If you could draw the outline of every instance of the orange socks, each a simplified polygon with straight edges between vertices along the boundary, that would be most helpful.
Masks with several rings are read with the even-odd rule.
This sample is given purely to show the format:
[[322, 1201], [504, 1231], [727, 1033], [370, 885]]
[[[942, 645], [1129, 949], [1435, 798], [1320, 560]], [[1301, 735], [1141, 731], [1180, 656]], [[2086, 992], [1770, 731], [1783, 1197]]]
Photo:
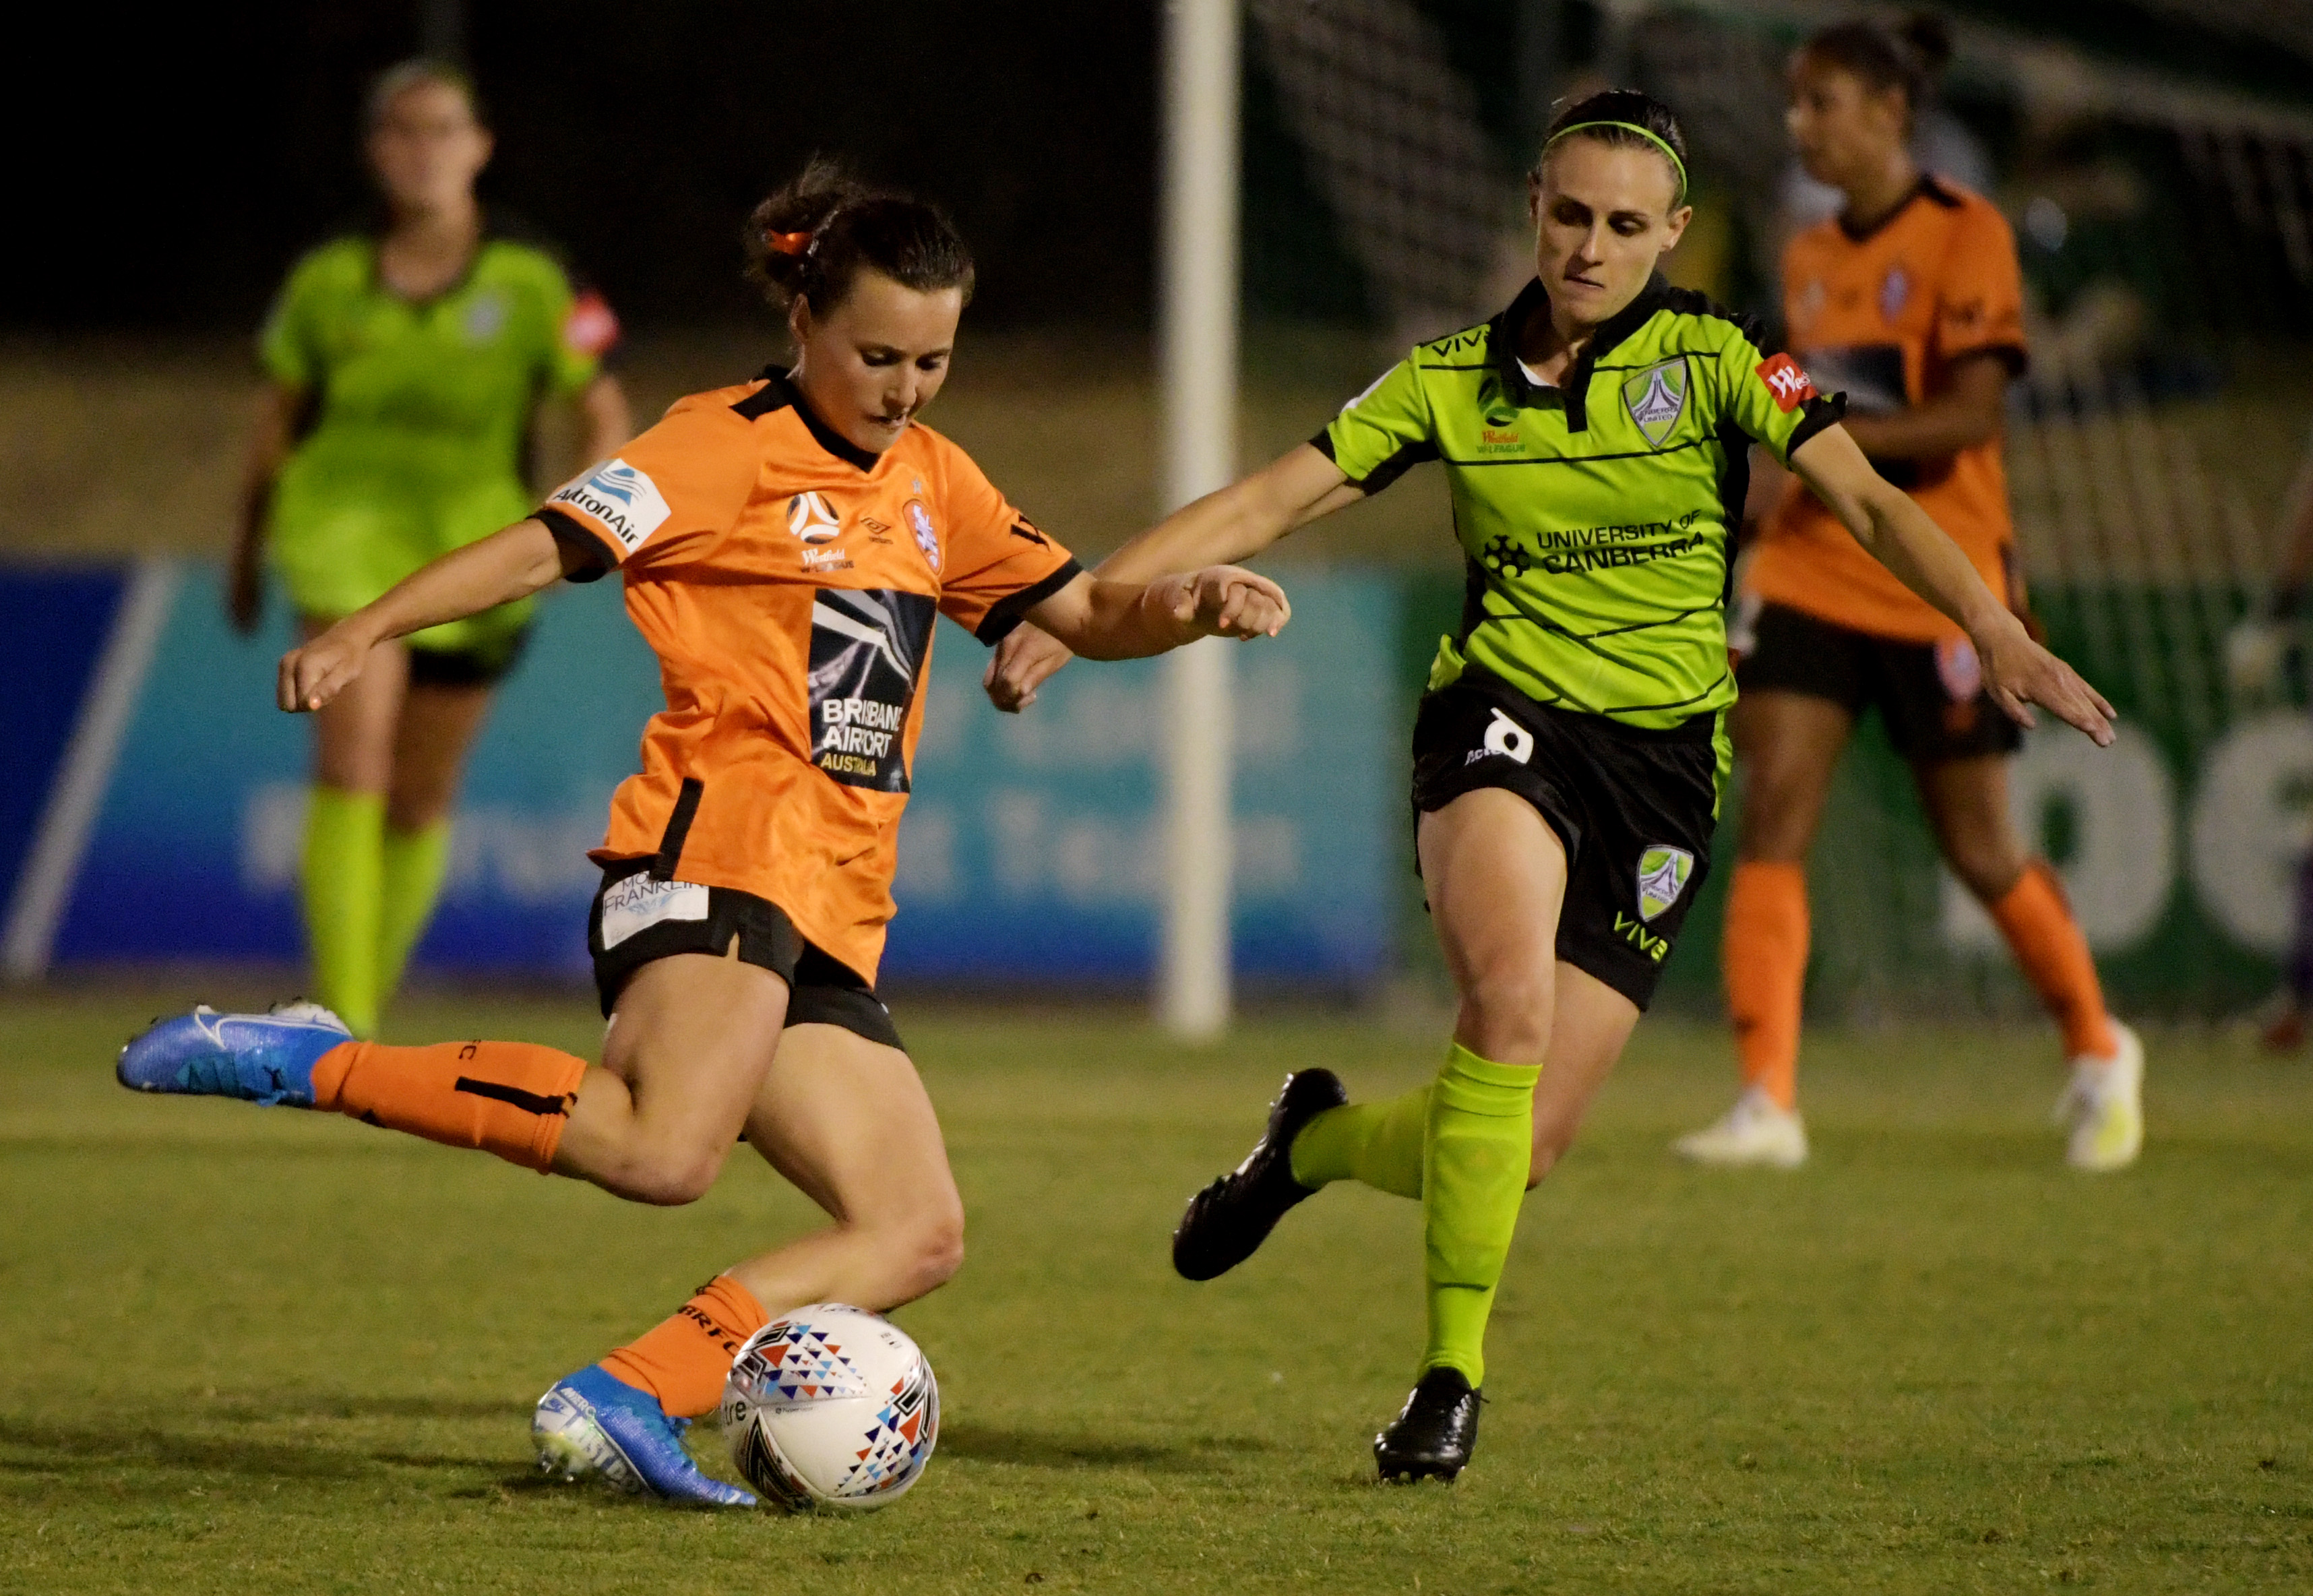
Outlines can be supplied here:
[[1735, 868], [1723, 930], [1722, 967], [1730, 1017], [1735, 1029], [1743, 1079], [1787, 1111], [1794, 1107], [1804, 981], [1808, 952], [1809, 925], [1804, 866], [1795, 863], [1739, 860]]
[[478, 1149], [543, 1173], [550, 1168], [586, 1063], [573, 1055], [530, 1043], [481, 1041], [400, 1048], [357, 1041], [330, 1049], [313, 1067], [315, 1107], [453, 1146]]
[[733, 1362], [745, 1339], [769, 1321], [769, 1315], [751, 1292], [732, 1275], [722, 1274], [707, 1283], [675, 1314], [634, 1341], [603, 1357], [600, 1365], [620, 1381], [652, 1394], [669, 1415], [696, 1418], [717, 1409]]
[[2022, 970], [2060, 1026], [2067, 1056], [2106, 1058], [2116, 1052], [2117, 1039], [2112, 1029], [2093, 961], [2053, 869], [2035, 860], [2007, 895], [1990, 906], [1990, 914], [2008, 941]]

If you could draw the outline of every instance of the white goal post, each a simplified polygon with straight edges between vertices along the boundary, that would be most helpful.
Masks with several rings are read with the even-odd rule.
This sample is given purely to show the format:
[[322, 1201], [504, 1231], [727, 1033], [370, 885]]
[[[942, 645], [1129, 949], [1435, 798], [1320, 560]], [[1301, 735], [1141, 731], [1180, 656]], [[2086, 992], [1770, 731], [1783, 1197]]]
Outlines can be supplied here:
[[[1163, 436], [1162, 507], [1165, 513], [1229, 483], [1234, 475], [1237, 401], [1239, 279], [1240, 16], [1238, 0], [1168, 0], [1165, 13], [1158, 330]], [[1209, 639], [1167, 658], [1164, 753], [1165, 863], [1156, 1017], [1165, 1030], [1186, 1039], [1209, 1039], [1227, 1029], [1231, 1008], [1230, 936], [1233, 862], [1231, 644]]]

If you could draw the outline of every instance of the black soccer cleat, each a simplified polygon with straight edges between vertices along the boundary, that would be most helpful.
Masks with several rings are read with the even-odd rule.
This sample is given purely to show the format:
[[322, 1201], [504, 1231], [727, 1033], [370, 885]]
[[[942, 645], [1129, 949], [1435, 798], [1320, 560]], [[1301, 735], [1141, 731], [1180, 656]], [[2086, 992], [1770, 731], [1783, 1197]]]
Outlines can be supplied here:
[[1214, 1180], [1192, 1198], [1173, 1237], [1173, 1261], [1177, 1273], [1190, 1281], [1210, 1280], [1236, 1266], [1258, 1249], [1283, 1214], [1315, 1193], [1293, 1178], [1289, 1154], [1295, 1136], [1317, 1114], [1347, 1102], [1347, 1092], [1332, 1071], [1319, 1068], [1289, 1073], [1271, 1107], [1263, 1136], [1236, 1169]]
[[1458, 1369], [1439, 1366], [1424, 1373], [1398, 1417], [1375, 1437], [1374, 1451], [1380, 1476], [1385, 1480], [1419, 1481], [1431, 1477], [1450, 1484], [1467, 1463], [1476, 1441], [1482, 1395]]

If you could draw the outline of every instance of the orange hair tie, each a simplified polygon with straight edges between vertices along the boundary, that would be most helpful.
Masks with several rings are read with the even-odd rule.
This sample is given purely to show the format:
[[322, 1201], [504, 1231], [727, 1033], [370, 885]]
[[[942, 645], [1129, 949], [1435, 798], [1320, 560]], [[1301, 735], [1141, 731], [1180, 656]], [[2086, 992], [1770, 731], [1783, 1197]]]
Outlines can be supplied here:
[[814, 235], [810, 231], [785, 233], [769, 233], [765, 235], [768, 247], [777, 252], [793, 256], [802, 256], [807, 252]]

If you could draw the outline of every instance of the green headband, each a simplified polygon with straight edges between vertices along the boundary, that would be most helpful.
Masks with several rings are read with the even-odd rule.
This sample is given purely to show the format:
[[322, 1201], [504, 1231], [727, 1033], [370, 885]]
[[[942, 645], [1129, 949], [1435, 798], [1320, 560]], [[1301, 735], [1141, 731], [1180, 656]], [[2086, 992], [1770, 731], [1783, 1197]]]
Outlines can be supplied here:
[[1594, 128], [1616, 128], [1638, 135], [1658, 148], [1670, 162], [1678, 180], [1678, 197], [1683, 197], [1688, 186], [1688, 177], [1683, 160], [1668, 143], [1652, 131], [1640, 125], [1616, 120], [1596, 120], [1574, 124], [1559, 131], [1546, 141], [1543, 153], [1544, 156], [1556, 143], [1573, 134]]

